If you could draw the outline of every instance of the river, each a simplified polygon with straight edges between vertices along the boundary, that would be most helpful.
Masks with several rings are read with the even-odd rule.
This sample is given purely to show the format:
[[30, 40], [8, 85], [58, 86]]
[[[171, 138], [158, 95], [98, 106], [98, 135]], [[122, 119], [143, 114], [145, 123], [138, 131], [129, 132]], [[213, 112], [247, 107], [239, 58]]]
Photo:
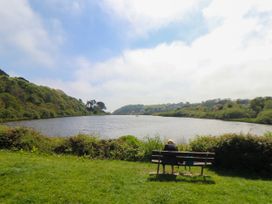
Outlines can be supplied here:
[[268, 131], [272, 131], [272, 125], [265, 125], [249, 123], [224, 121], [207, 119], [183, 118], [171, 117], [147, 116], [142, 116], [126, 115], [122, 116], [116, 115], [107, 115], [105, 116], [89, 116], [73, 117], [59, 118], [13, 122], [5, 123], [10, 126], [24, 126], [33, 128], [48, 136], [71, 136], [79, 133], [95, 135], [105, 139], [110, 138], [115, 138], [124, 135], [134, 135], [139, 138], [143, 138], [147, 136], [152, 137], [159, 135], [162, 139], [166, 139], [170, 138], [179, 143], [186, 142], [198, 135], [218, 135], [226, 133], [248, 133], [260, 135]]

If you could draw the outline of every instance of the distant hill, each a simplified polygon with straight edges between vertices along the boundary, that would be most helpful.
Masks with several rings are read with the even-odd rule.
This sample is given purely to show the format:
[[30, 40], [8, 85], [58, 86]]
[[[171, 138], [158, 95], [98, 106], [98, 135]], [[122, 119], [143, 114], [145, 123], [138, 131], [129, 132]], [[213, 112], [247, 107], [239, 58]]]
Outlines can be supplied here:
[[67, 95], [62, 91], [43, 86], [39, 86], [21, 77], [8, 77], [10, 76], [0, 69], [0, 121], [5, 121], [27, 119], [32, 119], [47, 118], [69, 116], [84, 115], [88, 114], [88, 112], [85, 105], [82, 101]]
[[240, 99], [236, 100], [226, 99], [215, 99], [204, 101], [200, 103], [184, 103], [172, 104], [150, 105], [130, 105], [124, 106], [120, 108], [113, 112], [113, 114], [124, 115], [135, 114], [150, 115], [148, 114], [154, 115], [174, 117], [183, 117], [204, 118], [230, 120], [249, 122], [268, 124], [272, 124], [272, 97], [258, 97], [252, 100], [246, 99]]
[[148, 115], [160, 112], [163, 112], [175, 110], [175, 109], [183, 107], [186, 104], [181, 102], [182, 103], [172, 104], [166, 104], [148, 105], [144, 105], [140, 104], [134, 105], [127, 105], [120, 108], [114, 111], [113, 114], [118, 115], [144, 115], [142, 114]]

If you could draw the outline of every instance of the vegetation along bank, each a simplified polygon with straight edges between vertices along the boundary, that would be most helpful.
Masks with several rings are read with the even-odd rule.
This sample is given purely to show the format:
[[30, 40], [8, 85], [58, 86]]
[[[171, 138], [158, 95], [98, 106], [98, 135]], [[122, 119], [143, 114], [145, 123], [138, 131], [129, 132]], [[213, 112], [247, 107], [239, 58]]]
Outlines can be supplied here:
[[[47, 137], [31, 129], [19, 127], [15, 128], [4, 126], [0, 126], [0, 149], [3, 149], [19, 151], [19, 150], [52, 154], [62, 154], [82, 156], [93, 159], [108, 159], [134, 161], [149, 161], [152, 150], [158, 150], [163, 148], [164, 143], [159, 137], [147, 138], [140, 140], [133, 136], [123, 136], [116, 139], [101, 139], [87, 135], [78, 135], [71, 137]], [[211, 151], [216, 153], [215, 162], [215, 166], [219, 168], [241, 170], [268, 176], [272, 174], [272, 134], [267, 132], [264, 136], [260, 136], [236, 134], [228, 134], [216, 137], [208, 136], [197, 137], [188, 144], [179, 144], [179, 150], [190, 151]]]

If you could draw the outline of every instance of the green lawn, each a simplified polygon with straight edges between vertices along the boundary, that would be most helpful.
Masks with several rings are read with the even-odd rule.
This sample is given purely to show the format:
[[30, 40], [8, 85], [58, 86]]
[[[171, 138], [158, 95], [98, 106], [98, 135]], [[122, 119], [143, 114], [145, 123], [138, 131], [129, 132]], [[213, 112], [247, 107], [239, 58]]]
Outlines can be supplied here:
[[272, 203], [272, 181], [257, 179], [248, 179], [241, 177], [223, 176], [211, 171], [206, 170], [205, 173], [211, 176], [206, 183], [201, 179], [184, 178], [179, 176], [176, 181], [158, 181], [149, 176], [149, 172], [155, 170], [156, 166], [148, 163], [118, 161], [92, 160], [71, 156], [56, 156], [40, 155], [33, 153], [27, 153], [0, 151], [0, 203], [104, 203], [211, 203]]

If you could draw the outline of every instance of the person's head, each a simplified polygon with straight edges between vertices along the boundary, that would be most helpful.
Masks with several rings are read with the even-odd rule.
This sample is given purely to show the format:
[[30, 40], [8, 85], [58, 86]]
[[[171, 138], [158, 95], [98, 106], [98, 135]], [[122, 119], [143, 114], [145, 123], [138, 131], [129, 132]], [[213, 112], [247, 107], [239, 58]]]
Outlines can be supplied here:
[[168, 139], [167, 144], [175, 144], [173, 140], [172, 139]]

